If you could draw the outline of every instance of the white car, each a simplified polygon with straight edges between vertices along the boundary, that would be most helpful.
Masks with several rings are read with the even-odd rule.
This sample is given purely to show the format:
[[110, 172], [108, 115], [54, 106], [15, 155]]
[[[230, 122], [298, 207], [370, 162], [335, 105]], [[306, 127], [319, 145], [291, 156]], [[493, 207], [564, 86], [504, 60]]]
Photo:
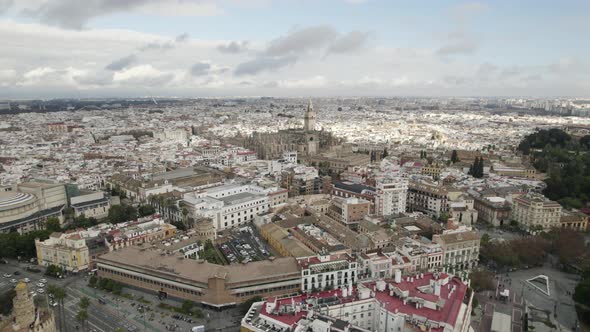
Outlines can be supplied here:
[[38, 290], [37, 288], [37, 293], [43, 294], [45, 291], [44, 289], [40, 288]]
[[19, 282], [15, 279], [11, 279], [10, 282], [12, 283], [16, 283]]
[[36, 286], [41, 288], [45, 287], [45, 284], [40, 282], [36, 284]]
[[29, 293], [30, 297], [34, 297], [38, 294], [36, 292], [32, 291]]
[[47, 283], [47, 280], [45, 279], [40, 279], [39, 282], [41, 283], [45, 283], [43, 284]]
[[10, 274], [6, 273], [2, 275], [4, 276], [3, 277], [7, 278], [11, 278], [13, 276]]
[[23, 281], [26, 283], [28, 283], [32, 281], [28, 278], [24, 278]]

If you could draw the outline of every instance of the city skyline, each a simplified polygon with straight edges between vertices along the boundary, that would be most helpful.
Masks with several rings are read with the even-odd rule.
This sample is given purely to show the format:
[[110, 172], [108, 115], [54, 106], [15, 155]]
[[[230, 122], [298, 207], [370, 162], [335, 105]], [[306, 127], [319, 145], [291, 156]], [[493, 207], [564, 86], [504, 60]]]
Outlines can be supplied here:
[[243, 96], [514, 96], [585, 96], [590, 87], [588, 57], [589, 47], [580, 42], [590, 27], [581, 14], [588, 11], [590, 5], [582, 1], [563, 1], [557, 9], [550, 1], [495, 2], [430, 1], [417, 4], [372, 0], [280, 1], [206, 1], [159, 0], [117, 1], [96, 0], [84, 3], [70, 0], [24, 1], [0, 1], [0, 35], [3, 41], [3, 59], [0, 63], [0, 99], [162, 96], [192, 97]]

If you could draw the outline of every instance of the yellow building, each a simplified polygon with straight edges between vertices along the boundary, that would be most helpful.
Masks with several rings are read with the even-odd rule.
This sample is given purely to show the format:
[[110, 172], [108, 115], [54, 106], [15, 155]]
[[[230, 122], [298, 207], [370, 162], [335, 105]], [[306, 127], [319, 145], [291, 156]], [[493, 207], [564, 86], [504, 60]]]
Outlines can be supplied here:
[[62, 267], [65, 271], [76, 272], [88, 269], [90, 260], [89, 257], [89, 251], [85, 241], [78, 233], [65, 233], [53, 232], [48, 239], [44, 241], [35, 240], [38, 264], [45, 266], [54, 265]]

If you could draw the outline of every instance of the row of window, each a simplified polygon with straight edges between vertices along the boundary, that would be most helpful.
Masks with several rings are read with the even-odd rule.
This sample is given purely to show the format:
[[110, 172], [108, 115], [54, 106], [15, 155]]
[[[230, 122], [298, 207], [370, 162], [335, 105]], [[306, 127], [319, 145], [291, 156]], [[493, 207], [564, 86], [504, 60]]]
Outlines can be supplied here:
[[156, 281], [152, 279], [142, 277], [125, 273], [118, 271], [109, 269], [99, 266], [98, 270], [123, 277], [129, 279], [137, 280], [137, 281], [157, 286], [166, 290], [172, 290], [198, 296], [202, 295], [204, 293], [194, 290], [181, 287], [174, 285], [170, 285], [166, 283], [160, 281]]

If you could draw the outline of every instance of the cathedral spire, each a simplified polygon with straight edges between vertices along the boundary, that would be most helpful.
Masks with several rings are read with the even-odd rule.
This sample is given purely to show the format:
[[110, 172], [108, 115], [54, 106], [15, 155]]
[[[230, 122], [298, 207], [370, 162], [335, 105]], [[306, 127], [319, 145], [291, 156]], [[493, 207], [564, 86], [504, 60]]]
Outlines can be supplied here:
[[310, 97], [307, 111], [305, 112], [304, 121], [304, 130], [307, 131], [314, 131], [315, 129], [316, 118], [316, 114], [313, 108], [312, 102]]

